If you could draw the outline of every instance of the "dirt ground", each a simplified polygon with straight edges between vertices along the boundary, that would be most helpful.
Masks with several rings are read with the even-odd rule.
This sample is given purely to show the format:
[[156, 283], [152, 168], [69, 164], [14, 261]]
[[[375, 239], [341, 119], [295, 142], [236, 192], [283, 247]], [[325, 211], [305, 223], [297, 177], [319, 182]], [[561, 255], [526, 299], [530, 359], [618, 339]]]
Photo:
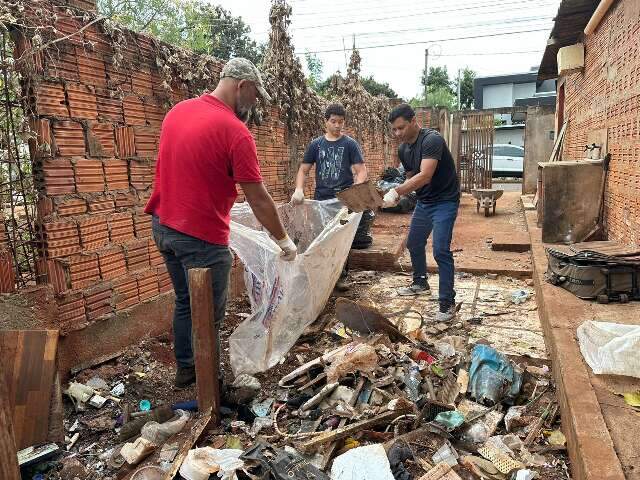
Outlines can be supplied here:
[[[291, 388], [280, 388], [277, 381], [298, 367], [350, 342], [376, 342], [380, 365], [366, 377], [350, 374], [340, 380], [342, 387], [354, 390], [358, 381], [371, 382], [384, 398], [404, 398], [407, 394], [406, 373], [417, 344], [436, 355], [434, 365], [417, 360], [423, 375], [431, 378], [438, 399], [447, 393], [468, 368], [472, 348], [478, 344], [488, 344], [503, 354], [522, 372], [523, 385], [514, 403], [527, 406], [522, 422], [511, 432], [522, 440], [531, 433], [532, 442], [526, 449], [531, 468], [543, 479], [569, 479], [569, 466], [562, 434], [553, 379], [542, 334], [531, 280], [514, 278], [531, 268], [529, 253], [492, 252], [487, 241], [492, 232], [523, 228], [523, 219], [514, 196], [506, 194], [497, 216], [486, 218], [477, 214], [468, 197], [463, 199], [454, 241], [457, 264], [469, 264], [491, 266], [498, 270], [510, 268], [514, 275], [456, 273], [458, 316], [447, 324], [437, 324], [434, 319], [438, 304], [438, 275], [429, 275], [431, 294], [414, 297], [400, 297], [396, 290], [412, 281], [409, 272], [384, 272], [352, 269], [349, 273], [350, 290], [342, 293], [334, 292], [317, 321], [307, 329], [281, 363], [267, 372], [255, 375], [262, 386], [252, 404], [231, 405], [223, 410], [223, 421], [200, 440], [198, 446], [245, 449], [259, 438], [277, 447], [300, 447], [297, 431], [330, 431], [335, 426], [330, 422], [345, 415], [335, 408], [315, 410], [315, 417], [305, 419], [292, 405], [293, 399], [316, 394], [324, 383], [321, 366], [298, 378]], [[84, 383], [100, 378], [111, 388], [122, 382], [126, 390], [119, 404], [109, 401], [100, 409], [89, 407], [79, 412], [65, 396], [65, 427], [67, 438], [79, 433], [78, 442], [56, 458], [32, 468], [29, 474], [43, 473], [43, 478], [54, 480], [70, 478], [116, 480], [132, 479], [137, 468], [123, 464], [118, 454], [125, 440], [117, 437], [122, 428], [123, 412], [138, 412], [141, 400], [148, 400], [153, 408], [194, 400], [196, 395], [194, 386], [180, 391], [172, 387], [175, 370], [171, 337], [167, 335], [131, 347], [119, 358], [80, 372], [73, 380]], [[362, 306], [375, 308], [395, 326], [403, 337], [390, 341], [387, 335], [371, 335], [363, 339], [340, 323], [335, 306], [339, 296], [354, 301]], [[420, 478], [431, 468], [432, 456], [443, 443], [445, 438], [430, 431], [405, 443], [411, 454], [400, 467], [411, 475], [406, 477], [394, 470], [395, 478]], [[397, 422], [366, 429], [338, 442], [335, 447], [336, 456], [354, 446], [389, 441], [424, 423], [410, 419], [415, 415], [404, 415]], [[226, 384], [233, 382], [226, 339], [251, 311], [245, 297], [230, 302], [222, 332], [221, 362]], [[478, 458], [477, 446], [461, 440], [460, 432], [448, 436], [456, 449]], [[255, 403], [268, 400], [265, 427], [256, 435]], [[357, 408], [346, 415], [355, 419], [369, 418], [378, 407], [358, 401]], [[183, 431], [170, 438], [165, 445], [179, 445], [186, 441], [193, 419]], [[158, 448], [141, 465], [169, 466], [160, 460]], [[326, 447], [305, 458], [307, 462], [318, 464]], [[479, 478], [458, 465], [455, 469], [465, 480]], [[455, 396], [459, 409], [468, 396], [464, 392]], [[494, 435], [506, 435], [504, 423], [500, 422]], [[494, 413], [502, 417], [509, 405], [499, 407]], [[422, 384], [423, 398], [432, 398]], [[506, 480], [506, 475], [486, 476]], [[403, 225], [404, 216], [395, 222]], [[454, 354], [446, 353], [454, 345]]]
[[[456, 282], [457, 300], [462, 303], [457, 319], [443, 331], [432, 331], [437, 303], [437, 276], [429, 277], [433, 295], [410, 298], [397, 296], [396, 288], [409, 282], [409, 277], [401, 273], [386, 273], [355, 271], [350, 273], [351, 290], [341, 295], [368, 304], [376, 305], [386, 314], [405, 313], [389, 317], [406, 334], [421, 328], [434, 334], [432, 338], [461, 337], [466, 347], [480, 340], [489, 343], [524, 367], [547, 368], [548, 363], [538, 321], [533, 290], [526, 281], [505, 277], [490, 278], [462, 273], [457, 274]], [[96, 375], [112, 386], [120, 382], [125, 383], [125, 394], [119, 406], [110, 402], [100, 409], [89, 407], [83, 412], [75, 412], [72, 404], [65, 400], [66, 413], [65, 426], [68, 437], [79, 431], [80, 438], [74, 447], [47, 465], [39, 467], [48, 479], [66, 479], [70, 470], [79, 462], [85, 475], [75, 476], [80, 479], [129, 479], [134, 470], [126, 465], [118, 469], [110, 465], [111, 459], [122, 443], [118, 441], [117, 434], [124, 404], [131, 411], [137, 411], [141, 400], [149, 400], [154, 407], [195, 399], [194, 387], [179, 391], [173, 388], [174, 363], [171, 338], [165, 336], [146, 341], [129, 349], [122, 357], [78, 374], [74, 381], [86, 382]], [[270, 371], [256, 376], [263, 386], [258, 398], [282, 398], [283, 393], [276, 383], [286, 373], [351, 339], [335, 319], [335, 293], [318, 322], [325, 327], [303, 336], [281, 364]], [[245, 408], [236, 408], [225, 417], [221, 426], [213, 430], [202, 440], [201, 445], [213, 445], [219, 448], [233, 446], [244, 449], [252, 443], [253, 437], [238, 427], [238, 421], [251, 425], [253, 415]], [[552, 451], [542, 435], [531, 450], [543, 452], [546, 464], [536, 469], [544, 479], [568, 479], [565, 451]], [[222, 362], [227, 380], [231, 380], [225, 339], [249, 311], [248, 303], [241, 299], [229, 305], [227, 321], [223, 330]], [[418, 459], [430, 459], [440, 443], [437, 437], [426, 437], [411, 443], [415, 461], [406, 461], [407, 470], [417, 478], [425, 473]], [[533, 418], [555, 402], [550, 372], [539, 379], [546, 389], [543, 396], [530, 412]], [[277, 435], [271, 426], [260, 433], [276, 446], [296, 445]], [[300, 420], [289, 414], [280, 416], [281, 427], [293, 432], [300, 430]], [[516, 305], [509, 300], [516, 289], [526, 291], [529, 297], [524, 303]], [[561, 427], [556, 416], [543, 431], [551, 432]], [[522, 393], [530, 397], [534, 394], [529, 383]], [[159, 461], [156, 454], [147, 461], [152, 464]], [[388, 439], [392, 432], [384, 433], [384, 425], [381, 434]], [[182, 437], [180, 433], [174, 441], [179, 442]], [[361, 444], [371, 443], [361, 438]]]
[[[452, 244], [457, 270], [476, 274], [491, 273], [499, 273], [521, 278], [530, 278], [532, 270], [530, 252], [521, 253], [504, 251], [492, 251], [491, 246], [491, 241], [496, 234], [515, 232], [526, 232], [526, 224], [522, 211], [519, 192], [505, 192], [497, 202], [496, 214], [486, 218], [482, 212], [476, 213], [476, 200], [469, 194], [463, 194], [457, 220], [455, 225]], [[410, 272], [410, 258], [407, 251], [399, 262], [406, 270]], [[432, 271], [436, 269], [436, 263], [431, 254], [431, 244], [428, 244], [428, 265]]]

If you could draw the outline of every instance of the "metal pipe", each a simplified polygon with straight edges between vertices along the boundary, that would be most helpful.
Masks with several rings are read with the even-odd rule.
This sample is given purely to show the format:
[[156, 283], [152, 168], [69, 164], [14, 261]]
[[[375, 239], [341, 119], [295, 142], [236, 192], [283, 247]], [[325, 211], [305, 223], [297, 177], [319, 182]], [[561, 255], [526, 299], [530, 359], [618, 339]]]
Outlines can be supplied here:
[[589, 35], [593, 33], [600, 23], [602, 19], [609, 9], [613, 4], [615, 0], [601, 0], [599, 4], [585, 28], [584, 31], [585, 35]]

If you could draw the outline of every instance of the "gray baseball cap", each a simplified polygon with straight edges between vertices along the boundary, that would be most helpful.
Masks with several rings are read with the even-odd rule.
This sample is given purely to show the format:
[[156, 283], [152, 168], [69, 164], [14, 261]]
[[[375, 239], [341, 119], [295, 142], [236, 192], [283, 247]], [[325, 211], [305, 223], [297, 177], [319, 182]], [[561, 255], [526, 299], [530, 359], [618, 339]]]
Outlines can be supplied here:
[[259, 93], [266, 101], [271, 101], [271, 97], [266, 91], [260, 73], [255, 65], [249, 60], [245, 58], [237, 57], [228, 61], [223, 68], [221, 73], [220, 78], [229, 77], [242, 80], [248, 80], [254, 82]]

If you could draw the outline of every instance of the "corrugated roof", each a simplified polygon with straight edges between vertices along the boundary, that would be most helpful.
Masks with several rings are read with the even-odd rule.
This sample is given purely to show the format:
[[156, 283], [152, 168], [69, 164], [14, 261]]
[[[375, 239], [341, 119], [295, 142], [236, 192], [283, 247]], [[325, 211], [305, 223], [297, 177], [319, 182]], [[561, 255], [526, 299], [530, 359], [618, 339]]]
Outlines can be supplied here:
[[582, 39], [584, 29], [599, 4], [599, 0], [563, 0], [560, 5], [554, 23], [538, 72], [538, 80], [540, 81], [548, 79], [557, 78], [557, 53], [560, 48], [578, 43]]

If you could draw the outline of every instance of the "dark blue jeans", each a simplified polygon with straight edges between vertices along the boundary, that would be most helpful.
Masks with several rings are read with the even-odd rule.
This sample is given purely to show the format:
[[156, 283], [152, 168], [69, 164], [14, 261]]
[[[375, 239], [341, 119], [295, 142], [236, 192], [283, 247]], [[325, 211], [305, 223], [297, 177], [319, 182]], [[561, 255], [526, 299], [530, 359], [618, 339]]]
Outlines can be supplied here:
[[192, 237], [160, 224], [158, 219], [155, 215], [152, 220], [153, 238], [164, 258], [176, 295], [173, 323], [175, 356], [178, 367], [192, 366], [194, 362], [192, 343], [192, 327], [190, 301], [188, 286], [188, 268], [211, 268], [213, 280], [212, 292], [214, 304], [214, 325], [218, 332], [225, 314], [229, 280], [233, 257], [227, 246], [211, 244], [203, 240]]
[[407, 247], [410, 253], [412, 263], [414, 282], [423, 282], [427, 275], [426, 250], [427, 241], [432, 232], [433, 255], [438, 265], [439, 277], [439, 301], [441, 306], [449, 307], [454, 304], [455, 299], [454, 282], [454, 260], [450, 247], [454, 224], [458, 213], [459, 202], [453, 201], [428, 204], [418, 201], [412, 217], [407, 243]]

